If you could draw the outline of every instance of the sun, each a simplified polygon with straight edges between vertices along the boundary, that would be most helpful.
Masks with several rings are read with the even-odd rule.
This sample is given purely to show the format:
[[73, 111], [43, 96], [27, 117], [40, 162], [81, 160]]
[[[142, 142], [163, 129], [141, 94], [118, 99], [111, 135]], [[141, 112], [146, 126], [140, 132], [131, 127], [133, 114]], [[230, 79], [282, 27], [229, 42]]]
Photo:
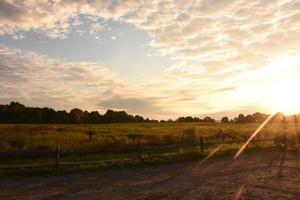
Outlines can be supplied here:
[[265, 107], [266, 107], [274, 113], [279, 112], [290, 115], [291, 114], [296, 114], [300, 113], [300, 93], [299, 89], [300, 85], [300, 81], [299, 79], [294, 77], [295, 78], [274, 81], [266, 86], [263, 91], [262, 100]]

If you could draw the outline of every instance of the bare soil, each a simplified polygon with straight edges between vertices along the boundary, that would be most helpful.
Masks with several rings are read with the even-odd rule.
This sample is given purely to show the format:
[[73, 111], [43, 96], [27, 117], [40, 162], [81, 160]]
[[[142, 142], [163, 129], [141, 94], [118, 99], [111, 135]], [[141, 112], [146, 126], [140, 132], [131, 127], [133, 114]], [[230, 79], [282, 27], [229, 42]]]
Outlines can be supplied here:
[[246, 154], [235, 160], [230, 157], [211, 158], [206, 163], [193, 162], [135, 169], [112, 170], [82, 175], [69, 175], [57, 177], [34, 177], [16, 181], [8, 180], [0, 180], [0, 199], [7, 200], [43, 200], [50, 199], [61, 200], [70, 199], [75, 200], [92, 199], [111, 200], [115, 199], [119, 200], [132, 199], [139, 200], [156, 199], [230, 199], [300, 199], [300, 154], [281, 151], [269, 151], [267, 152], [259, 152]]

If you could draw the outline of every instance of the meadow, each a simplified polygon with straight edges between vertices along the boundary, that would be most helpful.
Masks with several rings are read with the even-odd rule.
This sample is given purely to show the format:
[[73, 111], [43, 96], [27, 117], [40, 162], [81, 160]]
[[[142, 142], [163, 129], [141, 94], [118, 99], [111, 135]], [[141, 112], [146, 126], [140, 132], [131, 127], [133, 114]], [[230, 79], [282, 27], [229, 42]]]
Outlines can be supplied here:
[[[259, 124], [253, 123], [249, 123], [245, 124], [241, 123], [126, 123], [121, 124], [110, 124], [88, 125], [14, 125], [10, 124], [4, 125], [0, 125], [0, 152], [18, 152], [32, 150], [55, 150], [56, 146], [60, 145], [63, 150], [67, 152], [82, 150], [112, 148], [116, 147], [118, 148], [142, 145], [156, 145], [177, 144], [189, 142], [193, 142], [198, 143], [200, 137], [208, 139], [228, 138], [239, 139], [247, 138], [255, 131]], [[300, 134], [300, 125], [291, 123], [273, 123], [265, 127], [256, 138], [274, 138], [283, 135], [287, 135], [291, 136]]]
[[[246, 141], [254, 131], [258, 128], [260, 124], [254, 123], [123, 123], [121, 124], [75, 125], [26, 125], [4, 124], [0, 125], [0, 166], [10, 166], [24, 164], [42, 164], [55, 162], [55, 154], [57, 146], [61, 148], [62, 160], [66, 162], [83, 161], [107, 161], [107, 165], [111, 165], [114, 160], [122, 160], [122, 162], [115, 162], [116, 165], [141, 164], [141, 160], [145, 163], [152, 163], [152, 164], [194, 159], [201, 159], [212, 150], [216, 147], [212, 145], [203, 152], [199, 146], [201, 137], [205, 144], [212, 143], [222, 143], [229, 142], [226, 146], [223, 147], [223, 152], [235, 152], [242, 144], [234, 144], [229, 141]], [[263, 145], [257, 144], [252, 144], [252, 148], [272, 147], [282, 145], [282, 138], [289, 142], [289, 147], [296, 150], [300, 145], [300, 125], [293, 123], [272, 123], [268, 125], [257, 135], [256, 140], [275, 140], [275, 142], [267, 143]], [[107, 167], [102, 162], [101, 167]], [[163, 148], [172, 146], [174, 148]], [[277, 138], [278, 144], [275, 143]]]

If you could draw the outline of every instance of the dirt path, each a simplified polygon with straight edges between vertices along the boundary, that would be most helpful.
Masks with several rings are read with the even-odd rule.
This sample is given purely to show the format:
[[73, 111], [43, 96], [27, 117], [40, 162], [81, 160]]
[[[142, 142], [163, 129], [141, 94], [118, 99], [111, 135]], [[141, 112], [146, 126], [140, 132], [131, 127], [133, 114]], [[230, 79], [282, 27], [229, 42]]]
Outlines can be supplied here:
[[41, 178], [30, 178], [25, 180], [15, 181], [0, 181], [0, 199], [6, 200], [19, 199], [32, 199], [37, 200], [56, 199], [54, 200], [70, 199], [74, 200], [81, 199], [106, 199], [110, 200], [115, 199], [119, 200], [128, 199], [144, 200], [145, 199], [207, 199], [236, 199], [239, 194], [241, 199], [300, 199], [300, 154], [279, 152], [271, 151], [273, 152], [255, 153], [244, 155], [237, 160], [232, 160], [232, 157], [222, 158], [212, 158], [202, 165], [198, 162], [146, 168], [147, 169], [141, 169], [114, 170], [86, 175], [73, 175], [61, 177]]

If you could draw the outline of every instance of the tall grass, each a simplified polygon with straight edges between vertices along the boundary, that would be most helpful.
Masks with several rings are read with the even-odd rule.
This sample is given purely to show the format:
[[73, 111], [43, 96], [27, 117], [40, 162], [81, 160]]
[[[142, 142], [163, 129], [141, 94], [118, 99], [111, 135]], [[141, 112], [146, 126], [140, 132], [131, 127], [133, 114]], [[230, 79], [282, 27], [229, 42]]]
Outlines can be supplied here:
[[[206, 140], [220, 140], [245, 139], [256, 130], [259, 124], [237, 124], [205, 123], [139, 123], [131, 124], [112, 124], [90, 125], [4, 125], [0, 125], [0, 152], [16, 152], [40, 150], [43, 151], [54, 151], [57, 145], [60, 145], [63, 151], [70, 152], [74, 151], [98, 149], [105, 148], [122, 148], [145, 145], [189, 144], [198, 143], [201, 136]], [[269, 139], [283, 137], [293, 138], [294, 143], [300, 143], [300, 125], [294, 124], [286, 124], [278, 123], [276, 124], [269, 124], [257, 137], [261, 139], [267, 138]], [[89, 135], [92, 131], [92, 136]]]

